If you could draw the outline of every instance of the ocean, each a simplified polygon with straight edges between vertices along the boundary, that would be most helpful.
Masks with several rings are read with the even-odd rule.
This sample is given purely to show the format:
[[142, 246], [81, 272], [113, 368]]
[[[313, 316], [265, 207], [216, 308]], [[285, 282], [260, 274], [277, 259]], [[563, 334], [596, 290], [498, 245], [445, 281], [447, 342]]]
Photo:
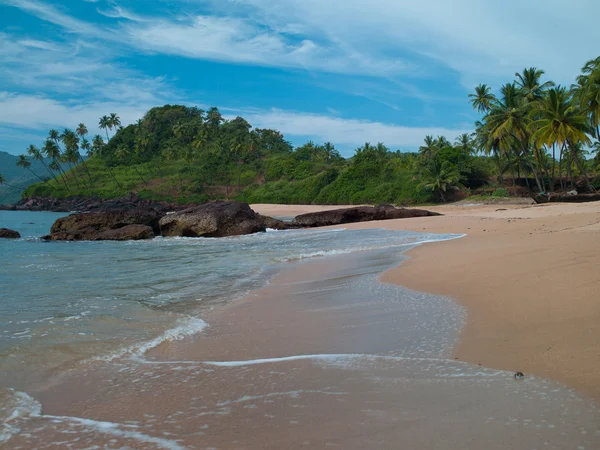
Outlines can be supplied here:
[[[20, 231], [21, 240], [0, 240], [0, 443], [15, 448], [45, 448], [60, 445], [72, 448], [296, 448], [388, 448], [391, 441], [402, 438], [414, 444], [405, 448], [561, 448], [568, 443], [591, 449], [600, 442], [597, 406], [569, 389], [532, 376], [516, 382], [511, 374], [457, 362], [450, 355], [465, 320], [465, 311], [451, 300], [379, 283], [379, 275], [402, 262], [404, 251], [422, 243], [461, 237], [379, 229], [353, 230], [344, 229], [271, 231], [247, 236], [220, 239], [164, 238], [133, 242], [45, 242], [39, 239], [62, 213], [0, 211], [0, 226]], [[347, 429], [356, 430], [381, 428], [381, 436], [362, 437], [348, 441]], [[424, 428], [428, 424], [453, 437], [448, 441], [434, 441]], [[495, 439], [500, 445], [464, 447], [471, 437]], [[488, 434], [464, 425], [466, 420], [480, 422]]]

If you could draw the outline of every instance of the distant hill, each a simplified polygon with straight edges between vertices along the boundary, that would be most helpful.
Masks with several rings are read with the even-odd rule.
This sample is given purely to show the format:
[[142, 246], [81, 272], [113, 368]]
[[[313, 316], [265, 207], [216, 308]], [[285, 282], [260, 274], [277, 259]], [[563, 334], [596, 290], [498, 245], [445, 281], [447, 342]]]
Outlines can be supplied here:
[[[40, 181], [36, 176], [26, 169], [16, 166], [17, 156], [6, 152], [0, 151], [0, 173], [6, 178], [6, 183], [12, 186], [0, 185], [0, 204], [13, 204], [20, 200], [22, 191], [29, 186]], [[43, 178], [49, 175], [40, 161], [31, 161], [31, 165], [30, 169], [36, 174]]]

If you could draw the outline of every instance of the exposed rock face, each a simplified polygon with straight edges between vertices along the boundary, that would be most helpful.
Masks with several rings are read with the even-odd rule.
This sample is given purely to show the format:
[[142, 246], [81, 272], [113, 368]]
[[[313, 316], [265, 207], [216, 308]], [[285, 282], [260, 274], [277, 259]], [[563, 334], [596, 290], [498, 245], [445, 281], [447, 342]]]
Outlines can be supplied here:
[[140, 224], [150, 226], [154, 231], [159, 231], [159, 221], [164, 214], [151, 208], [135, 208], [133, 209], [115, 209], [111, 210], [72, 214], [66, 217], [58, 219], [53, 225], [51, 229], [51, 233], [55, 233], [63, 231], [73, 231], [87, 228], [91, 228], [99, 232], [121, 228], [127, 225]]
[[152, 208], [136, 208], [132, 209], [120, 209], [82, 213], [76, 213], [57, 220], [51, 228], [51, 234], [42, 238], [48, 240], [125, 240], [148, 239], [154, 237], [159, 231], [159, 220], [164, 214]]
[[292, 226], [299, 227], [317, 227], [367, 221], [397, 219], [430, 216], [438, 216], [442, 214], [425, 210], [415, 209], [396, 208], [391, 205], [382, 205], [374, 207], [359, 207], [331, 210], [300, 215], [295, 218], [292, 222]]
[[151, 239], [155, 237], [154, 231], [150, 226], [137, 224], [127, 225], [123, 227], [100, 232], [91, 227], [87, 227], [79, 230], [63, 231], [56, 232], [44, 237], [45, 240], [54, 241], [97, 241], [112, 240], [116, 241], [133, 240]]
[[21, 236], [19, 232], [5, 228], [0, 228], [0, 238], [15, 239], [20, 238]]
[[222, 201], [215, 201], [164, 216], [160, 221], [160, 231], [163, 236], [204, 237], [220, 237], [242, 235], [265, 231], [266, 227], [264, 218], [255, 212], [245, 203]]

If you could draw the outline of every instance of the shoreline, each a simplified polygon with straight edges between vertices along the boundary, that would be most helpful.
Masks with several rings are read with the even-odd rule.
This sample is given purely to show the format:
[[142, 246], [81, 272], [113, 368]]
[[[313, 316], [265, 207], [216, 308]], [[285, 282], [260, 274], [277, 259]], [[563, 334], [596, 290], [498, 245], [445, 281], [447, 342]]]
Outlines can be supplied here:
[[[581, 204], [550, 204], [534, 206], [488, 205], [463, 206], [451, 205], [430, 208], [445, 216], [394, 220], [343, 225], [348, 229], [380, 228], [421, 232], [467, 234], [461, 239], [439, 242], [434, 245], [421, 245], [407, 252], [408, 259], [382, 276], [380, 281], [400, 285], [413, 290], [449, 297], [466, 309], [468, 318], [452, 355], [462, 361], [513, 372], [518, 371], [560, 382], [600, 402], [600, 302], [595, 301], [600, 283], [600, 274], [596, 269], [600, 260], [600, 202]], [[269, 205], [268, 211], [273, 214], [290, 215], [298, 209], [290, 206]], [[310, 206], [302, 206], [300, 210], [310, 212]], [[260, 211], [262, 205], [253, 205]]]

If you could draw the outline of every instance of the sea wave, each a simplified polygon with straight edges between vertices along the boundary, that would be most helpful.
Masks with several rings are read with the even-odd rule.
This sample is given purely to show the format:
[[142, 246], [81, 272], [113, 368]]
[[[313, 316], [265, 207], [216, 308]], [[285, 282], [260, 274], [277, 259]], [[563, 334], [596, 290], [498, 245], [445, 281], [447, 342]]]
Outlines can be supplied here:
[[167, 330], [158, 336], [152, 339], [128, 345], [108, 354], [94, 357], [87, 361], [111, 361], [127, 355], [135, 356], [139, 356], [143, 355], [150, 350], [157, 347], [165, 342], [172, 341], [177, 341], [200, 332], [209, 325], [206, 322], [198, 318], [192, 317], [185, 319], [180, 319], [177, 326]]

